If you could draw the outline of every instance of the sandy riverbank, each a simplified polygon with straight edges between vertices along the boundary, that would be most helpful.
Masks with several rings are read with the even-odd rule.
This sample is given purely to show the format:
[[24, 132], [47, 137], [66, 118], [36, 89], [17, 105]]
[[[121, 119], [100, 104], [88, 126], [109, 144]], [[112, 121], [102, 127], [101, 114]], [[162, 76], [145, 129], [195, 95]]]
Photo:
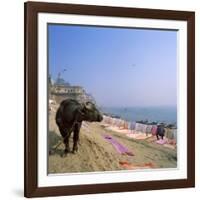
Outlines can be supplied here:
[[[175, 168], [177, 165], [177, 152], [176, 148], [172, 149], [166, 146], [160, 145], [155, 143], [156, 137], [151, 137], [140, 139], [127, 137], [126, 133], [118, 132], [111, 128], [106, 127], [100, 123], [87, 123], [82, 126], [80, 133], [79, 151], [75, 154], [69, 153], [66, 158], [61, 157], [62, 152], [64, 148], [63, 144], [56, 150], [55, 154], [49, 155], [48, 164], [48, 169], [49, 173], [85, 172], [102, 171], [110, 171], [130, 169], [147, 168]], [[62, 139], [60, 135], [57, 127], [55, 123], [55, 112], [51, 111], [49, 117], [49, 147], [50, 149], [55, 145]], [[123, 155], [119, 154], [113, 146], [113, 145], [103, 138], [104, 134], [109, 135], [129, 149], [130, 152], [134, 154], [134, 156], [127, 155]], [[73, 140], [71, 136], [70, 144], [72, 149]]]

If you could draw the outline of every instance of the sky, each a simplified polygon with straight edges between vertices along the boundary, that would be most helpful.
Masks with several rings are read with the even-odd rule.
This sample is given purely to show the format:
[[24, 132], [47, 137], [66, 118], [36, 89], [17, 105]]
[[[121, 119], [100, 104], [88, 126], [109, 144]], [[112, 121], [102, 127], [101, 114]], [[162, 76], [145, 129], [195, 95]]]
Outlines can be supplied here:
[[66, 69], [62, 74], [63, 78], [72, 85], [80, 85], [87, 91], [85, 92], [92, 94], [99, 106], [116, 107], [157, 106], [176, 106], [177, 100], [177, 32], [169, 30], [156, 30], [144, 29], [122, 28], [115, 28], [88, 26], [78, 26], [68, 25], [50, 24], [48, 27], [48, 54], [49, 72], [54, 81], [57, 77], [58, 73]]

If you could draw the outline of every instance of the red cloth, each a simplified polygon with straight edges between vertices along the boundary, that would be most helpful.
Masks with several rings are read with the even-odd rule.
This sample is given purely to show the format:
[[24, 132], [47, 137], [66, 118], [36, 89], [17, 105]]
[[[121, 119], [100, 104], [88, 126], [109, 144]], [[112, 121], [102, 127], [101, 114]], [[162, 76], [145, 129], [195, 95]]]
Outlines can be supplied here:
[[157, 131], [157, 126], [155, 125], [154, 124], [151, 131], [152, 135], [156, 135]]

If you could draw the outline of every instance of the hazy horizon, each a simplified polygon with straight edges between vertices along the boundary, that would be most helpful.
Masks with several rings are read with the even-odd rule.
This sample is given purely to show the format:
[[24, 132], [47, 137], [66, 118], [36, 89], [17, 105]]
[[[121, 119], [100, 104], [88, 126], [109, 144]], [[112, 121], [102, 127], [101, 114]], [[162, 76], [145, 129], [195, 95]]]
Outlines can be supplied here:
[[59, 25], [48, 25], [49, 65], [49, 72], [54, 80], [55, 80], [59, 72], [66, 70], [61, 76], [72, 85], [78, 85], [83, 86], [87, 93], [91, 93], [99, 106], [110, 107], [154, 107], [165, 106], [176, 107], [177, 97], [177, 74], [176, 70], [177, 60], [177, 31], [137, 29], [130, 29], [81, 26]]

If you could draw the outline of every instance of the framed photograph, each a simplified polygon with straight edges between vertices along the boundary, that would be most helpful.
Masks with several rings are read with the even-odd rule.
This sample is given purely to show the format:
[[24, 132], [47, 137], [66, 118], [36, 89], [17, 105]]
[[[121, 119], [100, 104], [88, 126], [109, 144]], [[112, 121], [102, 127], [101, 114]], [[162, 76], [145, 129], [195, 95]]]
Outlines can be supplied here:
[[25, 7], [25, 153], [25, 181], [25, 196], [30, 197], [117, 192], [194, 187], [195, 182], [195, 39], [195, 12], [100, 6], [34, 2], [26, 2]]

